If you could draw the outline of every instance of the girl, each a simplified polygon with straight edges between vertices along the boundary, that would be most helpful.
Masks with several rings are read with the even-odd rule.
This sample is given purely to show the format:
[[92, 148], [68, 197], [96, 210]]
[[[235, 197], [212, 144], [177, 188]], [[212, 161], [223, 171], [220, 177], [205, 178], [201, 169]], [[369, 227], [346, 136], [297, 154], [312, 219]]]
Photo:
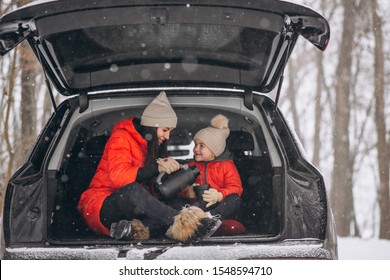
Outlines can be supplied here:
[[[226, 144], [226, 140], [230, 133], [228, 126], [228, 120], [225, 116], [220, 114], [213, 118], [209, 127], [200, 130], [195, 134], [194, 139], [195, 145], [193, 149], [194, 156], [194, 160], [187, 165], [194, 165], [199, 169], [200, 173], [194, 185], [184, 190], [181, 194], [193, 201], [192, 205], [199, 207], [205, 211], [210, 211], [212, 216], [219, 215], [222, 220], [236, 213], [239, 209], [241, 202], [241, 195], [243, 191], [241, 179], [237, 169], [227, 150], [225, 152]], [[199, 187], [195, 185], [207, 186], [208, 190], [205, 191], [197, 197], [194, 191]]]

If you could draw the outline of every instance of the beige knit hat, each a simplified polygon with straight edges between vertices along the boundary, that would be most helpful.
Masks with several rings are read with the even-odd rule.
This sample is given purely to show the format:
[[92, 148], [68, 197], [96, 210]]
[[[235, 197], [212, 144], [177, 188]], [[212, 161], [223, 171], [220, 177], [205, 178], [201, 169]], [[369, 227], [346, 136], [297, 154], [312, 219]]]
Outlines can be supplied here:
[[226, 145], [226, 140], [230, 133], [228, 126], [228, 119], [223, 115], [219, 114], [214, 117], [211, 121], [211, 125], [208, 127], [200, 130], [195, 134], [194, 139], [199, 139], [213, 152], [216, 157], [220, 156], [224, 152]]
[[159, 95], [146, 107], [141, 117], [141, 125], [151, 127], [166, 127], [175, 128], [177, 124], [177, 116], [175, 112], [171, 106], [165, 92], [161, 91]]

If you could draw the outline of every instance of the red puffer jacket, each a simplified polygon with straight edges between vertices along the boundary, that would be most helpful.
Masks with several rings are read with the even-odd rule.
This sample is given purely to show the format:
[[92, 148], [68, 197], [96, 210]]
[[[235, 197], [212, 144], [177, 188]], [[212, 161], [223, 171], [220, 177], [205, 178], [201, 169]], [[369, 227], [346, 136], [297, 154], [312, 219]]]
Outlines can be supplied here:
[[193, 161], [187, 164], [190, 165], [196, 165], [200, 172], [200, 174], [197, 178], [195, 182], [201, 185], [207, 183], [213, 188], [222, 193], [224, 199], [228, 195], [233, 193], [238, 194], [240, 197], [243, 191], [241, 179], [233, 160], [223, 160], [225, 161], [197, 162]]
[[78, 208], [90, 228], [96, 233], [101, 234], [109, 235], [109, 230], [100, 223], [100, 210], [105, 199], [108, 196], [116, 190], [126, 185], [135, 181], [137, 174], [139, 168], [143, 166], [146, 158], [147, 148], [146, 140], [137, 132], [132, 122], [134, 118], [119, 121], [114, 127], [111, 136], [107, 142], [101, 159], [94, 176], [87, 190], [83, 192], [78, 204]]

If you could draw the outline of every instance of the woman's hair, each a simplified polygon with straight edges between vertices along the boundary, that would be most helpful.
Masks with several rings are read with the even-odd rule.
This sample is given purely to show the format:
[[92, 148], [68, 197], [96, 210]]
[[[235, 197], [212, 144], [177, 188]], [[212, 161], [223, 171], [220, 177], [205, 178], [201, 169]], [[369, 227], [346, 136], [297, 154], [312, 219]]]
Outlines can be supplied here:
[[146, 139], [147, 143], [147, 156], [145, 164], [146, 165], [150, 164], [155, 163], [158, 158], [163, 157], [167, 157], [168, 152], [167, 151], [167, 142], [165, 141], [161, 144], [159, 145], [157, 137], [157, 129], [158, 128], [154, 127], [141, 126], [141, 134], [144, 139]]
[[[168, 152], [167, 151], [167, 145], [166, 141], [159, 145], [157, 135], [157, 127], [152, 127], [144, 126], [140, 124], [140, 119], [134, 117], [133, 121], [134, 127], [147, 142], [147, 154], [145, 162], [145, 165], [156, 164], [156, 160], [160, 157], [167, 157]], [[153, 194], [153, 187], [155, 183], [155, 178], [151, 178], [144, 182], [145, 186], [149, 187], [149, 189]]]
[[161, 144], [159, 145], [157, 137], [157, 127], [154, 127], [144, 126], [140, 124], [140, 120], [138, 118], [134, 118], [133, 123], [136, 129], [140, 134], [147, 142], [147, 157], [145, 163], [145, 165], [151, 164], [156, 162], [157, 159], [161, 157], [167, 157], [168, 155], [167, 148], [167, 144], [165, 141]]
[[167, 142], [165, 141], [161, 144], [159, 145], [157, 137], [157, 127], [154, 127], [144, 126], [140, 124], [140, 119], [134, 117], [133, 121], [134, 127], [147, 142], [147, 157], [145, 163], [145, 165], [151, 164], [156, 162], [157, 159], [161, 157], [166, 157], [168, 156], [167, 147]]

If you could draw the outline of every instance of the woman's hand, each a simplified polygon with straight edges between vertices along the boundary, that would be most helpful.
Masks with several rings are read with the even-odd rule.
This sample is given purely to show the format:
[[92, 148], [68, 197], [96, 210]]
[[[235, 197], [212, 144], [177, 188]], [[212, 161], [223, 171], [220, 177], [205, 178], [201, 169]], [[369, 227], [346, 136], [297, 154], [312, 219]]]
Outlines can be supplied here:
[[197, 184], [194, 183], [193, 185], [187, 187], [187, 198], [192, 199], [196, 198], [196, 195], [193, 189], [193, 187], [197, 185]]
[[222, 193], [213, 188], [208, 189], [210, 190], [205, 190], [202, 196], [203, 200], [206, 202], [208, 202], [206, 206], [206, 208], [207, 208], [217, 203], [222, 201], [223, 197]]
[[178, 162], [174, 159], [170, 157], [166, 158], [161, 158], [157, 159], [158, 169], [159, 173], [164, 172], [168, 174], [169, 174], [178, 170], [179, 170], [180, 166]]

